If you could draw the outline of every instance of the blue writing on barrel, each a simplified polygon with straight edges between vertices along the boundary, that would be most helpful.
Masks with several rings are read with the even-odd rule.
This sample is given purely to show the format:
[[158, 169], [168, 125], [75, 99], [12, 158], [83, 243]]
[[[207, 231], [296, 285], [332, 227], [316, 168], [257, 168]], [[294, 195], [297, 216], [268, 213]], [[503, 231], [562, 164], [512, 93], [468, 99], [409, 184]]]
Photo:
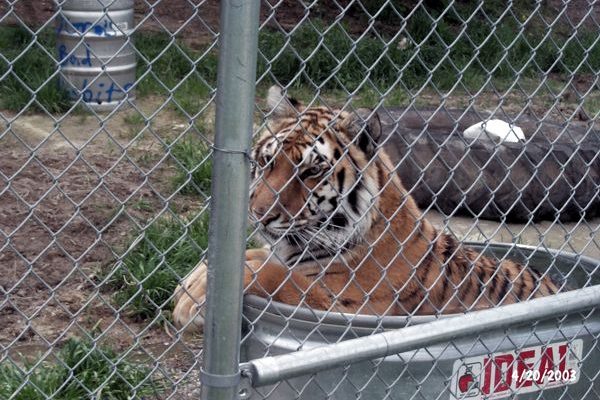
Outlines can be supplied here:
[[92, 89], [88, 87], [88, 80], [87, 78], [82, 81], [81, 89], [78, 90], [73, 88], [69, 89], [72, 98], [81, 96], [83, 101], [87, 103], [92, 103], [102, 104], [105, 102], [109, 103], [113, 101], [113, 96], [120, 93], [127, 93], [132, 87], [134, 83], [130, 82], [124, 85], [122, 88], [114, 82], [102, 82], [96, 83], [99, 89], [95, 94]]
[[82, 34], [87, 32], [88, 30], [99, 36], [104, 36], [109, 37], [116, 36], [119, 31], [119, 27], [115, 23], [109, 19], [105, 19], [100, 21], [96, 23], [90, 21], [72, 22], [70, 23], [61, 18], [57, 28], [57, 33], [60, 33], [64, 31], [71, 32], [74, 30]]
[[91, 54], [89, 49], [86, 45], [85, 50], [85, 55], [82, 57], [78, 57], [73, 53], [69, 55], [66, 45], [63, 44], [58, 47], [59, 59], [62, 66], [69, 66], [67, 65], [75, 66], [85, 66], [92, 67], [91, 58]]

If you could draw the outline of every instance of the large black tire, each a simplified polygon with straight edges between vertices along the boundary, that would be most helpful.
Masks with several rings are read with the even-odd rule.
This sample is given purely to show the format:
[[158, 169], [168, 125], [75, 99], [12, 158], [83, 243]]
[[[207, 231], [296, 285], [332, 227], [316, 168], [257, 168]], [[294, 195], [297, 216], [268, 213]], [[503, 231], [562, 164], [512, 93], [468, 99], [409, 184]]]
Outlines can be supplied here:
[[594, 124], [562, 126], [521, 117], [514, 122], [524, 129], [528, 140], [525, 144], [517, 143], [497, 144], [490, 140], [471, 140], [463, 138], [462, 133], [465, 128], [485, 118], [485, 115], [455, 111], [412, 111], [387, 109], [378, 111], [384, 127], [383, 143], [397, 165], [397, 171], [421, 208], [435, 208], [446, 214], [460, 213], [487, 219], [516, 222], [546, 220], [572, 221], [591, 218], [600, 214], [600, 133], [592, 129]]

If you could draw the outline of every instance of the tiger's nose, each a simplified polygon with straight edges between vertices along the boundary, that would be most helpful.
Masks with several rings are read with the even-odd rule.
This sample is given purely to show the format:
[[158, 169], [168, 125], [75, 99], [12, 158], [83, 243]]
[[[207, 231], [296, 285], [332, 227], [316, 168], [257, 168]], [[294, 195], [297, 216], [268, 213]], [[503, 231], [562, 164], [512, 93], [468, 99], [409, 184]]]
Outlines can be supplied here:
[[262, 219], [268, 213], [269, 209], [268, 207], [264, 206], [258, 206], [256, 207], [251, 207], [252, 214], [258, 219]]

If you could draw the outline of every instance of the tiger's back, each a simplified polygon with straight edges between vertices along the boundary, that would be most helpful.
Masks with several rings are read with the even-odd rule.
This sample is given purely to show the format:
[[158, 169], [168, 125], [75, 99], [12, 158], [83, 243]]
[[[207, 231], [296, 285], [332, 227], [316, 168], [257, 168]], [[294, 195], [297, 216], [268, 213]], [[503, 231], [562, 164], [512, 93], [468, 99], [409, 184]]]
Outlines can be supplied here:
[[[420, 314], [436, 313], [442, 311], [446, 313], [485, 308], [500, 304], [508, 304], [528, 299], [557, 293], [559, 288], [549, 277], [545, 277], [533, 268], [527, 268], [510, 260], [499, 260], [485, 256], [470, 248], [460, 246], [452, 236], [442, 233], [432, 240], [431, 250], [417, 270], [414, 278], [409, 282], [400, 298], [400, 302], [407, 311], [417, 309]], [[428, 295], [428, 304], [421, 305]], [[424, 292], [423, 287], [431, 289]]]

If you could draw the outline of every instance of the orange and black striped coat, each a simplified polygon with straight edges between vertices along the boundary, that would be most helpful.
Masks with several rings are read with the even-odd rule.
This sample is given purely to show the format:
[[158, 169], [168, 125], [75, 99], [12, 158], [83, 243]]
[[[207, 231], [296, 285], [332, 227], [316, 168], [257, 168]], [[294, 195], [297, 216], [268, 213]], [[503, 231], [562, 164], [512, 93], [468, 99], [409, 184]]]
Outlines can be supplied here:
[[278, 87], [269, 91], [268, 101], [274, 112], [267, 130], [252, 149], [256, 164], [249, 209], [274, 253], [269, 256], [262, 250], [250, 250], [247, 254], [248, 265], [245, 282], [249, 292], [291, 304], [304, 303], [314, 308], [373, 314], [446, 313], [510, 303], [557, 292], [559, 288], [550, 278], [508, 260], [500, 261], [486, 257], [471, 249], [461, 247], [452, 236], [438, 231], [426, 220], [402, 184], [387, 154], [376, 145], [381, 133], [381, 125], [377, 116], [369, 110], [347, 112], [320, 107], [304, 108], [299, 102], [284, 97]]

